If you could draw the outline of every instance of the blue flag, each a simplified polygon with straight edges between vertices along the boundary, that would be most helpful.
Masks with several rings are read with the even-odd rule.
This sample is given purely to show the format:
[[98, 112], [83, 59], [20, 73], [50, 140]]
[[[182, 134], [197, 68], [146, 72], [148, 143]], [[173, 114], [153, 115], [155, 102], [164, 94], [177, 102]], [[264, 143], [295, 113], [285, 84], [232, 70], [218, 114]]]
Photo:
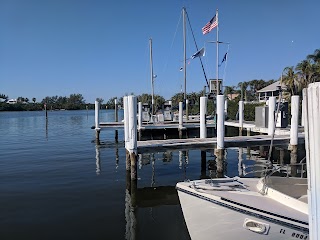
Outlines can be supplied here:
[[200, 50], [195, 53], [191, 56], [191, 59], [193, 59], [197, 57], [201, 57], [205, 55], [205, 50], [206, 49], [202, 48]]
[[227, 60], [227, 53], [225, 53], [225, 54], [222, 61], [219, 65], [219, 68], [221, 66], [223, 62]]

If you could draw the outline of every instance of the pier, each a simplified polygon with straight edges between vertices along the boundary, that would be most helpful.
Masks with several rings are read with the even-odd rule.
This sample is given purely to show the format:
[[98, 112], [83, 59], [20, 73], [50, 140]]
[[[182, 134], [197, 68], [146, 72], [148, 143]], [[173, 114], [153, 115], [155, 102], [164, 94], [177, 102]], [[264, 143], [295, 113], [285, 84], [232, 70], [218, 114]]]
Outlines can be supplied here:
[[[239, 121], [225, 121], [226, 112], [224, 95], [217, 95], [217, 114], [215, 120], [207, 119], [206, 115], [207, 111], [207, 97], [200, 97], [200, 115], [190, 118], [183, 115], [182, 101], [179, 104], [179, 114], [170, 121], [164, 121], [164, 116], [160, 117], [151, 115], [150, 121], [143, 121], [142, 103], [137, 101], [136, 97], [131, 95], [123, 97], [124, 119], [119, 122], [117, 115], [117, 109], [115, 109], [116, 118], [114, 122], [99, 122], [99, 105], [96, 101], [95, 121], [96, 139], [97, 144], [100, 144], [100, 131], [104, 129], [124, 129], [124, 140], [126, 152], [126, 170], [131, 172], [131, 180], [137, 179], [137, 164], [138, 154], [154, 152], [177, 151], [184, 151], [192, 149], [197, 149], [201, 150], [201, 164], [205, 166], [206, 160], [205, 153], [208, 151], [214, 151], [218, 161], [223, 163], [225, 152], [225, 148], [236, 147], [244, 147], [270, 145], [288, 145], [289, 149], [295, 152], [299, 143], [304, 143], [304, 128], [298, 126], [298, 104], [292, 104], [291, 111], [292, 115], [290, 128], [286, 127], [276, 127], [276, 97], [270, 97], [269, 99], [268, 127], [256, 126], [254, 122], [244, 121], [243, 106], [241, 100], [239, 103]], [[239, 129], [239, 136], [225, 136], [226, 132], [226, 126], [237, 128]], [[298, 96], [293, 96], [293, 102], [299, 102]], [[246, 136], [242, 136], [245, 129], [247, 132]], [[158, 118], [158, 122], [154, 120]]]
[[[187, 139], [175, 139], [163, 140], [141, 141], [137, 141], [137, 152], [140, 153], [152, 152], [156, 151], [179, 150], [201, 149], [205, 150], [209, 149], [213, 149], [217, 147], [217, 138], [191, 138]], [[225, 137], [224, 141], [225, 147], [237, 147], [254, 146], [258, 146], [270, 144], [271, 136], [267, 135], [256, 135], [254, 136], [245, 136]], [[280, 145], [289, 144], [290, 140], [290, 136], [286, 135], [275, 135], [273, 141], [273, 145]], [[299, 144], [304, 142], [304, 134], [299, 134]]]

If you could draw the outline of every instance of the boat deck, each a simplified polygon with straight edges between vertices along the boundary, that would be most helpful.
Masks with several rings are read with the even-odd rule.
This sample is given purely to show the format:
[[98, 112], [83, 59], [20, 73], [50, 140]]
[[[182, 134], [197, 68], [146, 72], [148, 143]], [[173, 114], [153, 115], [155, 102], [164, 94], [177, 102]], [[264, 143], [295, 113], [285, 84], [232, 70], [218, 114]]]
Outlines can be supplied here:
[[[278, 201], [271, 197], [260, 193], [257, 186], [259, 179], [253, 178], [242, 178], [237, 180], [245, 186], [245, 189], [233, 191], [223, 190], [218, 191], [216, 190], [204, 190], [202, 186], [207, 186], [210, 184], [205, 184], [205, 180], [201, 180], [181, 183], [176, 184], [178, 190], [182, 189], [184, 192], [188, 192], [197, 197], [205, 199], [210, 199], [215, 202], [219, 202], [223, 204], [226, 204], [234, 208], [239, 208], [248, 210], [258, 214], [267, 215], [277, 219], [281, 219], [285, 218], [287, 220], [305, 227], [308, 223], [308, 214], [302, 211], [302, 209], [308, 209], [307, 204], [301, 202], [302, 206], [300, 210], [294, 209]], [[300, 185], [303, 181], [307, 181], [304, 179], [293, 185], [288, 182], [282, 183], [281, 189], [287, 187], [291, 189]], [[193, 184], [199, 187], [192, 187]], [[279, 183], [278, 180], [273, 183]], [[304, 194], [301, 190], [299, 193]]]

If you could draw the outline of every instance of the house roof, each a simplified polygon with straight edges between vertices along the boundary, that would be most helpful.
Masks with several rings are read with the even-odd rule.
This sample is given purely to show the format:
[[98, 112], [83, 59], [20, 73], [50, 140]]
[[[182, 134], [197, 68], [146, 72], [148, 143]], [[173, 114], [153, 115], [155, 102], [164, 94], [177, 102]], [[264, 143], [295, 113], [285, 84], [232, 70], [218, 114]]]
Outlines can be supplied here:
[[[277, 81], [273, 83], [264, 88], [261, 89], [257, 91], [258, 93], [265, 92], [272, 92], [277, 91], [279, 86], [280, 86], [280, 81]], [[282, 83], [281, 87], [284, 88], [286, 88], [286, 85]]]

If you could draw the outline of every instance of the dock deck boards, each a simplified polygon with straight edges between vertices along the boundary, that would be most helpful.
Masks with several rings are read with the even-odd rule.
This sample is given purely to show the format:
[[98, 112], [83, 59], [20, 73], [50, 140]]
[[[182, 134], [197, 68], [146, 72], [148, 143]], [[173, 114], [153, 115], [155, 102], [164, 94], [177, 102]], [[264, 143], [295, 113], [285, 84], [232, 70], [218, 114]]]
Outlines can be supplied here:
[[[200, 149], [213, 149], [216, 145], [216, 138], [202, 138], [204, 139], [196, 138], [190, 138], [188, 139], [175, 139], [163, 140], [141, 141], [137, 141], [137, 147], [138, 153], [152, 152], [156, 151], [177, 150]], [[229, 137], [225, 137], [225, 148], [231, 147], [252, 146], [256, 146], [270, 144], [271, 139], [272, 137], [268, 135], [258, 135], [254, 136], [243, 136]], [[290, 140], [290, 135], [274, 135], [273, 145], [279, 145], [288, 144]], [[304, 143], [304, 134], [299, 134], [299, 143]]]

